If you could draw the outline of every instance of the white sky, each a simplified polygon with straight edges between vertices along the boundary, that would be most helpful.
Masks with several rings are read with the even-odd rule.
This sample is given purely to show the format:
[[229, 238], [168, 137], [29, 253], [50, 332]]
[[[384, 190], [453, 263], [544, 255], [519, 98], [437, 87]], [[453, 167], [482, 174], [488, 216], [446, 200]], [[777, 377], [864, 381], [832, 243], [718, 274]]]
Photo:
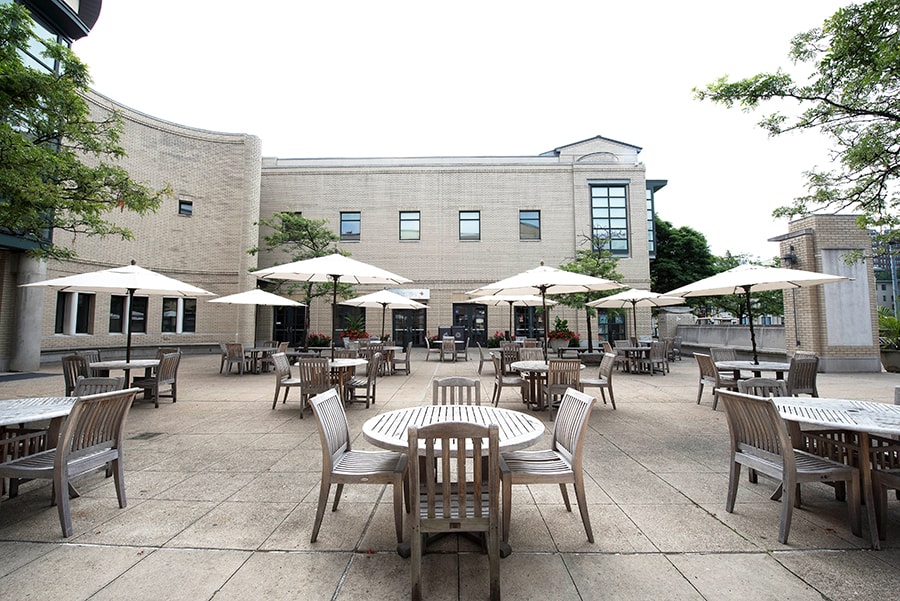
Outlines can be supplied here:
[[705, 235], [714, 254], [747, 253], [766, 259], [778, 254], [778, 245], [766, 239], [787, 232], [787, 222], [771, 217], [772, 210], [804, 192], [802, 171], [827, 162], [826, 140], [807, 132], [770, 139], [756, 124], [763, 113], [748, 114], [693, 99], [691, 91], [727, 74], [733, 79], [782, 68], [795, 69], [787, 57], [792, 36], [817, 26], [848, 0], [758, 0], [750, 2], [644, 0], [640, 2], [581, 0], [546, 2], [483, 0], [476, 2], [245, 0], [106, 0], [92, 33], [73, 48], [89, 66], [96, 90], [129, 107], [168, 121], [217, 131], [250, 133], [261, 138], [264, 157], [335, 157], [535, 155], [569, 143], [600, 135], [641, 147], [648, 178], [670, 181], [657, 196], [657, 214], [677, 227], [691, 226]]

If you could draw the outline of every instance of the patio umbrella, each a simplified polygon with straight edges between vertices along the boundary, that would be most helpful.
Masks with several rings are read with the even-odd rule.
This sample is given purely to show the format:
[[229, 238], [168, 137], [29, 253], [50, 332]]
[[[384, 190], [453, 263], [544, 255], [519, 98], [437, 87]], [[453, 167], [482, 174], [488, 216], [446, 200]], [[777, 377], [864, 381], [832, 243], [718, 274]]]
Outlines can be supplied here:
[[[279, 265], [252, 272], [252, 275], [262, 278], [287, 280], [305, 282], [333, 282], [332, 325], [334, 327], [336, 319], [337, 291], [337, 283], [362, 284], [399, 284], [411, 282], [409, 279], [360, 261], [336, 253], [330, 255]], [[332, 359], [334, 355], [334, 339], [332, 339]]]
[[[467, 301], [473, 303], [497, 306], [504, 304], [509, 304], [510, 312], [510, 326], [509, 328], [510, 336], [514, 336], [513, 321], [513, 306], [541, 306], [544, 301], [541, 296], [529, 295], [498, 295], [489, 296], [480, 296]], [[556, 305], [557, 301], [546, 301], [547, 305]]]
[[370, 308], [382, 308], [382, 340], [384, 339], [385, 319], [385, 314], [387, 309], [427, 309], [428, 306], [388, 290], [383, 290], [377, 292], [358, 297], [343, 302], [340, 304], [350, 306]]
[[[622, 288], [622, 285], [614, 281], [562, 270], [546, 266], [542, 262], [540, 266], [516, 275], [482, 287], [466, 293], [473, 296], [520, 295], [530, 295], [539, 294], [542, 300], [543, 313], [546, 317], [546, 294], [561, 294], [608, 290]], [[544, 323], [544, 351], [546, 356], [548, 345], [548, 324]]]
[[792, 289], [812, 286], [848, 280], [847, 277], [800, 270], [745, 264], [700, 280], [666, 293], [667, 296], [695, 297], [734, 294], [745, 294], [754, 363], [758, 363], [757, 350], [751, 308], [751, 292]]
[[659, 307], [680, 304], [685, 302], [682, 297], [667, 296], [646, 290], [638, 289], [629, 289], [610, 296], [593, 301], [587, 302], [586, 305], [597, 308], [626, 308], [630, 307], [632, 310], [634, 335], [637, 336], [636, 306], [642, 306]]
[[[220, 303], [241, 305], [290, 306], [305, 306], [305, 304], [259, 289], [250, 290], [225, 296], [210, 300], [211, 303]], [[236, 320], [236, 333], [235, 342], [238, 342], [238, 332], [239, 314]]]
[[57, 278], [23, 285], [25, 287], [50, 287], [61, 291], [86, 292], [102, 291], [111, 293], [122, 292], [128, 295], [127, 312], [126, 362], [131, 360], [132, 334], [132, 302], [135, 295], [178, 296], [188, 297], [203, 296], [214, 296], [212, 293], [195, 286], [141, 267], [140, 268], [134, 261], [129, 265]]

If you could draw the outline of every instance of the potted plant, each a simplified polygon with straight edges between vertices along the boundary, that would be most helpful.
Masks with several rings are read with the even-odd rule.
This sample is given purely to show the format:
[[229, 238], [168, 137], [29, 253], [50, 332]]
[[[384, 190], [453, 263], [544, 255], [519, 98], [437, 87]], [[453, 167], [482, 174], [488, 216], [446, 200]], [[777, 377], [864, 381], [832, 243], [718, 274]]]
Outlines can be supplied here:
[[887, 308], [882, 306], [878, 311], [878, 322], [881, 363], [887, 372], [900, 373], [900, 320], [890, 312]]
[[307, 347], [329, 347], [331, 343], [331, 337], [325, 334], [315, 333], [310, 333], [307, 337]]
[[505, 339], [503, 334], [499, 331], [495, 331], [495, 333], [487, 339], [487, 348], [499, 348], [502, 344]]
[[569, 346], [571, 340], [577, 336], [576, 334], [569, 329], [567, 320], [561, 319], [558, 315], [554, 319], [554, 325], [553, 330], [549, 332], [548, 336], [550, 345], [554, 350]]

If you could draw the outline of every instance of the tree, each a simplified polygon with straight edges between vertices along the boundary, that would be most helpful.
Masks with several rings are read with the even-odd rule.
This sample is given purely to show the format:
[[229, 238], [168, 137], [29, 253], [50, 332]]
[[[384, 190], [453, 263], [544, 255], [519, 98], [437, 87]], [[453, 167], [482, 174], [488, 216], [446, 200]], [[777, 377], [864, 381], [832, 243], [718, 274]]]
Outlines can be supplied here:
[[860, 225], [891, 233], [898, 225], [898, 201], [897, 179], [900, 175], [900, 20], [900, 0], [874, 0], [841, 8], [821, 26], [793, 37], [789, 56], [794, 62], [808, 64], [813, 69], [806, 83], [797, 82], [785, 72], [763, 73], [735, 82], [723, 77], [703, 89], [694, 89], [695, 97], [731, 107], [736, 104], [749, 111], [770, 100], [791, 100], [790, 106], [799, 106], [804, 110], [796, 115], [777, 112], [765, 116], [759, 124], [773, 136], [797, 130], [819, 130], [832, 140], [834, 165], [831, 170], [814, 168], [806, 173], [808, 194], [775, 211], [776, 216], [792, 217], [817, 212], [860, 211]]
[[703, 234], [689, 227], [675, 228], [670, 222], [662, 220], [657, 214], [655, 218], [656, 240], [656, 257], [650, 263], [651, 289], [655, 292], [664, 293], [717, 273], [714, 256], [710, 251], [707, 240]]
[[[270, 218], [261, 218], [257, 224], [272, 229], [263, 238], [264, 244], [263, 248], [255, 247], [248, 250], [249, 254], [258, 254], [261, 250], [287, 252], [290, 256], [290, 261], [298, 261], [327, 255], [338, 252], [336, 245], [340, 238], [329, 228], [327, 219], [309, 219], [299, 214], [281, 211]], [[298, 290], [306, 306], [304, 314], [304, 332], [309, 335], [310, 306], [313, 299], [321, 297], [332, 297], [334, 289], [332, 283], [297, 282], [283, 279], [276, 286], [283, 286], [289, 294], [296, 294]], [[347, 299], [354, 289], [349, 284], [338, 284], [338, 296]]]
[[[133, 239], [132, 231], [108, 220], [109, 213], [117, 209], [133, 211], [143, 215], [156, 210], [164, 198], [172, 194], [169, 188], [154, 190], [131, 179], [125, 169], [113, 163], [127, 155], [118, 143], [123, 127], [121, 117], [114, 112], [101, 121], [93, 121], [85, 95], [89, 89], [90, 79], [87, 67], [65, 46], [38, 37], [34, 32], [34, 23], [25, 8], [15, 3], [0, 4], [0, 223], [5, 231], [35, 242], [34, 255], [67, 259], [75, 256], [74, 250], [56, 245], [49, 232], [68, 232], [74, 237], [80, 235], [118, 236], [122, 239]], [[27, 66], [22, 58], [27, 48], [41, 48], [46, 61], [59, 64], [58, 73]]]
[[[595, 238], [590, 240], [592, 248], [583, 248], [576, 251], [574, 260], [560, 266], [560, 269], [585, 275], [613, 280], [620, 280], [623, 276], [617, 272], [618, 259], [614, 257], [610, 251], [604, 249], [600, 241]], [[597, 313], [595, 308], [585, 306], [585, 303], [605, 296], [616, 291], [610, 292], [595, 292], [560, 295], [555, 298], [559, 303], [577, 309], [584, 309], [586, 313], [588, 348], [589, 353], [593, 351], [592, 331], [591, 324], [592, 319]], [[545, 327], [549, 327], [546, 321], [545, 315]]]

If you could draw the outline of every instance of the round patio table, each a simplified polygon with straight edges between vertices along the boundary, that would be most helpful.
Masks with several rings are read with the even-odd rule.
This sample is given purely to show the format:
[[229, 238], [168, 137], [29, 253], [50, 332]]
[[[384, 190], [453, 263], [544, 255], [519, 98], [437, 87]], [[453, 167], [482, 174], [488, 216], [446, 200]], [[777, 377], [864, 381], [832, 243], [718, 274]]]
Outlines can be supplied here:
[[[527, 391], [528, 397], [525, 401], [533, 406], [538, 410], [542, 410], [546, 408], [543, 401], [543, 383], [546, 379], [546, 375], [549, 370], [549, 362], [545, 361], [517, 361], [510, 364], [511, 369], [520, 373], [528, 384]], [[585, 367], [582, 363], [579, 367], [583, 370]]]
[[735, 380], [741, 379], [741, 371], [749, 371], [753, 373], [754, 377], [760, 377], [763, 371], [774, 372], [775, 378], [781, 380], [786, 372], [790, 370], [790, 364], [785, 362], [762, 361], [755, 363], [749, 360], [744, 360], [736, 361], [722, 361], [714, 363], [719, 370], [729, 370], [733, 371]]

